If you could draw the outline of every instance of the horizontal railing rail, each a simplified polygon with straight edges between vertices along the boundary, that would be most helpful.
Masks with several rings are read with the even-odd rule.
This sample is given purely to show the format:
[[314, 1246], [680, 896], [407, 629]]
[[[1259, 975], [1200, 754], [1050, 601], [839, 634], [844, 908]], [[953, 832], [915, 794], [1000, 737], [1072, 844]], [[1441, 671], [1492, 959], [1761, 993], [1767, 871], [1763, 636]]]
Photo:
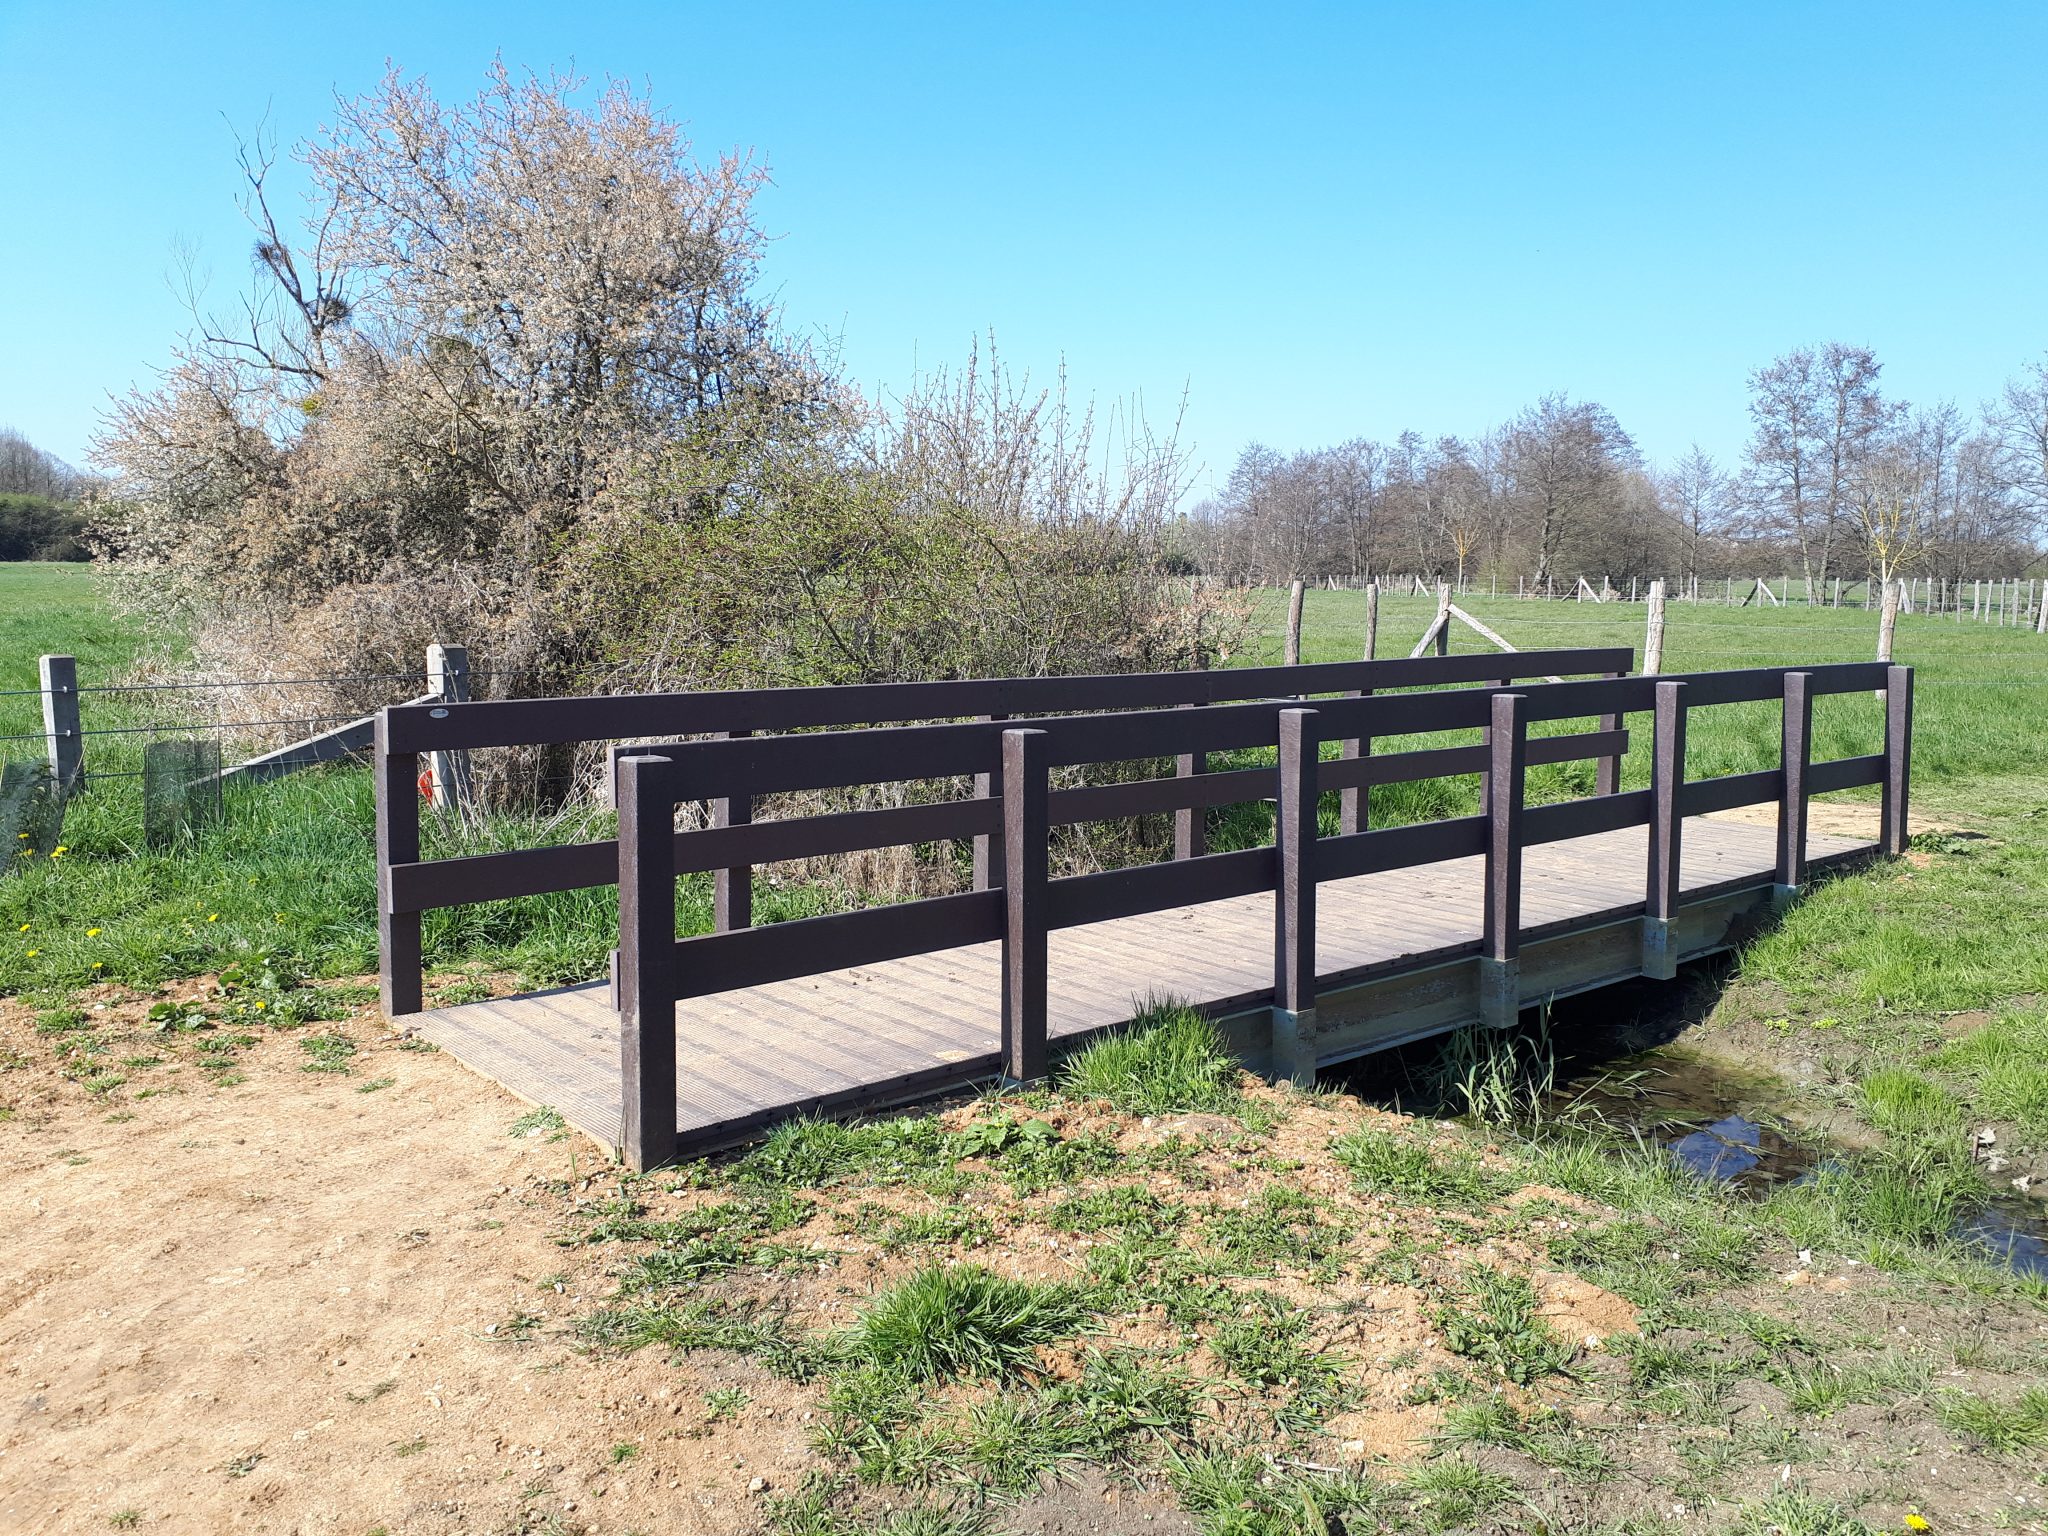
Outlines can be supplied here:
[[[998, 798], [990, 769], [959, 766], [991, 755], [1007, 722], [1021, 715], [1053, 715], [1066, 722], [1106, 710], [1203, 714], [1211, 723], [1175, 737], [1176, 779], [1202, 785], [1174, 804], [1176, 859], [1205, 852], [1203, 809], [1270, 794], [1269, 779], [1206, 773], [1208, 755], [1264, 740], [1265, 721], [1286, 702], [1328, 693], [1357, 695], [1566, 675], [1625, 675], [1635, 656], [1629, 648], [1594, 647], [1494, 655], [1474, 654], [1234, 670], [744, 690], [590, 698], [428, 703], [394, 707], [376, 717], [377, 848], [384, 1007], [395, 1016], [422, 1007], [420, 915], [431, 909], [606, 886], [619, 878], [616, 839], [424, 860], [414, 788], [422, 755], [437, 761], [477, 748], [692, 736], [761, 742], [787, 739], [762, 732], [832, 732], [839, 727], [898, 728], [904, 721], [973, 721], [917, 728], [956, 734], [928, 738], [955, 756], [927, 759], [930, 778], [975, 774], [983, 810], [961, 810], [959, 802], [847, 811], [798, 837], [781, 822], [757, 844], [747, 834], [756, 797], [777, 791], [749, 775], [744, 756], [725, 790], [708, 789], [713, 833], [727, 834], [722, 862], [687, 865], [714, 874], [714, 925], [720, 932], [749, 926], [752, 864], [925, 841], [972, 838], [978, 890], [1001, 884]], [[1063, 791], [1057, 814], [1067, 821], [1146, 812], [1096, 807], [1144, 802], [1153, 792], [1118, 783]], [[1363, 826], [1371, 785], [1395, 781], [1368, 767], [1343, 788], [1342, 815], [1348, 830]], [[1610, 790], [1627, 747], [1626, 733], [1609, 730], [1599, 758], [1600, 787]], [[830, 775], [833, 754], [848, 750], [841, 732], [810, 749], [798, 776]], [[1376, 764], [1367, 739], [1350, 738], [1341, 747], [1347, 760]], [[1211, 710], [1247, 708], [1242, 718], [1215, 717]], [[700, 844], [691, 859], [721, 844]]]
[[[626, 756], [619, 763], [621, 935], [616, 996], [622, 1022], [626, 1156], [638, 1168], [676, 1156], [675, 1004], [682, 999], [977, 943], [1001, 943], [1003, 1071], [1021, 1081], [1042, 1076], [1046, 1062], [1047, 934], [1065, 928], [1269, 891], [1275, 895], [1274, 1039], [1276, 1060], [1295, 1076], [1314, 1073], [1315, 887], [1328, 880], [1476, 857], [1484, 862], [1479, 1015], [1495, 1025], [1511, 1024], [1520, 1005], [1521, 859], [1529, 846], [1640, 826], [1649, 828], [1642, 916], [1644, 973], [1671, 975], [1684, 819], [1699, 809], [1777, 802], [1777, 889], [1794, 893], [1805, 882], [1807, 803], [1813, 794], [1877, 783], [1883, 787], [1880, 848], [1894, 854], [1905, 848], [1912, 670], [1883, 664], [1847, 664], [1319, 701], [1221, 705], [1137, 713], [683, 743]], [[681, 939], [675, 936], [675, 881], [679, 871], [872, 836], [897, 837], [942, 823], [979, 834], [999, 816], [1004, 854], [1002, 888]], [[1053, 880], [1049, 871], [1050, 829], [1060, 821], [1130, 813], [1133, 804], [1175, 808], [1208, 792], [1198, 777], [1054, 792], [1052, 769], [1165, 757], [1218, 746], [1275, 748], [1275, 765], [1218, 775], [1232, 799], [1268, 786], [1277, 802], [1273, 845]], [[676, 805], [704, 798], [966, 776], [985, 776], [1000, 793], [888, 813], [858, 812], [676, 833]], [[1319, 797], [1364, 782], [1370, 764], [1375, 783], [1477, 770], [1485, 787], [1483, 814], [1396, 828], [1319, 835]], [[1654, 717], [1651, 786], [1541, 806], [1525, 805], [1525, 772], [1532, 762], [1606, 753], [1623, 718], [1638, 711]], [[1684, 773], [1687, 718], [1692, 708], [1780, 700], [1779, 767], [1688, 783]], [[1886, 700], [1883, 752], [1816, 763], [1811, 752], [1813, 699], [1876, 688]], [[1373, 758], [1323, 760], [1322, 746], [1352, 736], [1368, 740], [1479, 727], [1487, 732], [1483, 747], [1424, 748]], [[1598, 716], [1604, 729], [1575, 736], [1531, 737], [1531, 725]]]

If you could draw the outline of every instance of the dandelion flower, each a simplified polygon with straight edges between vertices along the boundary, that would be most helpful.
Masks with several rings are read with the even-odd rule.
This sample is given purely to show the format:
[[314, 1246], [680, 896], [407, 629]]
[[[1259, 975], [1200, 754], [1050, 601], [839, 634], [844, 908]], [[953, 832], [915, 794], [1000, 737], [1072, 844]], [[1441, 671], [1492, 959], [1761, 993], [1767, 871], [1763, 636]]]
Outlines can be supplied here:
[[27, 922], [24, 922], [20, 924], [18, 931], [22, 932], [26, 932], [30, 930], [31, 924]]
[[103, 968], [103, 962], [96, 961], [92, 963], [91, 968], [96, 970]]
[[219, 920], [220, 914], [216, 913], [211, 913], [208, 918], [209, 923], [216, 922]]
[[36, 958], [40, 953], [40, 949], [31, 949], [26, 952], [28, 958]]
[[262, 1011], [267, 1007], [267, 1003], [263, 1000], [259, 1000], [253, 1005], [257, 1011]]
[[60, 844], [53, 850], [52, 857], [60, 856], [69, 851], [68, 846]]
[[90, 938], [99, 936], [102, 930], [97, 927], [87, 929], [86, 936]]
[[1932, 1530], [1931, 1523], [1924, 1517], [1916, 1512], [1906, 1514], [1904, 1523], [1908, 1530], [1916, 1532], [1926, 1532]]

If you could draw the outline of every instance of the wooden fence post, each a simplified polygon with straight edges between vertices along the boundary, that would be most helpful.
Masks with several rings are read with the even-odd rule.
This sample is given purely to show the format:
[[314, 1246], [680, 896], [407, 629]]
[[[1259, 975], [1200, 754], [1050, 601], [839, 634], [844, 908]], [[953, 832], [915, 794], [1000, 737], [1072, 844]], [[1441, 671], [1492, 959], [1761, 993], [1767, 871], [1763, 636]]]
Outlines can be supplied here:
[[83, 753], [76, 662], [73, 656], [52, 654], [39, 657], [41, 697], [48, 761], [55, 788], [61, 796], [84, 788]]
[[[1201, 857], [1207, 853], [1206, 826], [1206, 807], [1196, 806], [1177, 809], [1174, 814], [1174, 858], [1178, 860]], [[1209, 771], [1206, 752], [1179, 754], [1175, 760], [1175, 777], [1181, 779], [1193, 778]], [[1195, 709], [1194, 703], [1179, 707]]]
[[1793, 671], [1785, 674], [1781, 743], [1782, 782], [1778, 823], [1778, 851], [1774, 901], [1782, 908], [1796, 898], [1806, 879], [1808, 794], [1807, 782], [1811, 756], [1812, 703], [1809, 673]]
[[1485, 859], [1485, 883], [1479, 1005], [1480, 1021], [1491, 1028], [1510, 1028], [1516, 1023], [1520, 1008], [1518, 946], [1523, 853], [1522, 824], [1526, 759], [1526, 695], [1496, 692], [1491, 700], [1488, 835]]
[[2043, 580], [2041, 598], [2037, 611], [2035, 627], [2035, 633], [2048, 635], [2048, 580]]
[[[432, 803], [438, 809], [454, 811], [457, 815], [466, 817], [474, 801], [469, 751], [460, 749], [428, 753]], [[468, 702], [471, 697], [468, 647], [435, 643], [428, 646], [426, 657], [428, 694], [444, 703]]]
[[387, 713], [380, 710], [375, 718], [373, 744], [380, 985], [381, 1006], [388, 1019], [419, 1012], [423, 1006], [422, 918], [418, 911], [400, 913], [392, 910], [391, 865], [417, 862], [420, 858], [419, 765], [417, 754], [389, 752]]
[[1687, 708], [1683, 681], [1660, 681], [1655, 688], [1652, 800], [1641, 968], [1646, 977], [1669, 980], [1676, 975], [1677, 953], [1671, 924], [1678, 915], [1681, 892], [1682, 835], [1684, 819], [1680, 802], [1685, 779]]
[[[714, 931], [721, 933], [751, 928], [752, 900], [752, 866], [738, 865], [715, 871], [713, 885]], [[753, 804], [750, 795], [714, 798], [711, 808], [711, 826], [718, 828], [747, 825], [752, 821]], [[713, 740], [744, 739], [752, 735], [750, 730], [715, 733]]]
[[1002, 768], [1005, 856], [1004, 879], [1006, 915], [1001, 969], [1003, 989], [1002, 1026], [1004, 1074], [1011, 1083], [1024, 1084], [1042, 1080], [1047, 1069], [1047, 968], [1048, 964], [1047, 889], [1049, 857], [1048, 734], [1040, 729], [1011, 729], [1002, 733]]
[[1895, 665], [1888, 667], [1886, 691], [1885, 772], [1881, 808], [1881, 850], [1889, 856], [1901, 856], [1910, 842], [1909, 811], [1910, 761], [1912, 726], [1913, 668]]
[[1665, 583], [1661, 578], [1651, 581], [1648, 596], [1648, 609], [1644, 657], [1642, 675], [1655, 676], [1660, 673], [1665, 629]]
[[[1004, 858], [1003, 835], [998, 833], [977, 835], [973, 841], [973, 862], [972, 883], [975, 890], [1000, 889], [1004, 883]], [[984, 798], [994, 795], [1000, 798], [1000, 775], [981, 773], [974, 776], [974, 792], [977, 797]], [[1008, 715], [992, 715], [980, 716], [985, 723], [1006, 720]]]
[[622, 1154], [629, 1168], [640, 1173], [673, 1161], [678, 1151], [674, 809], [679, 797], [672, 759], [643, 754], [618, 759], [620, 941], [617, 980], [622, 1091]]
[[1301, 639], [1305, 593], [1305, 582], [1297, 577], [1291, 584], [1284, 649], [1284, 663], [1290, 666], [1299, 664], [1301, 659]]
[[1452, 597], [1450, 585], [1440, 581], [1438, 589], [1438, 611], [1435, 622], [1435, 652], [1439, 657], [1449, 653], [1449, 632]]
[[1376, 579], [1368, 583], [1366, 590], [1366, 623], [1363, 659], [1370, 661], [1375, 660], [1380, 607], [1380, 584]]
[[1274, 993], [1272, 1024], [1273, 1076], [1301, 1087], [1313, 1087], [1317, 1062], [1315, 1038], [1316, 844], [1318, 830], [1319, 716], [1314, 709], [1283, 709], [1278, 716], [1278, 789], [1276, 823], [1276, 879]]

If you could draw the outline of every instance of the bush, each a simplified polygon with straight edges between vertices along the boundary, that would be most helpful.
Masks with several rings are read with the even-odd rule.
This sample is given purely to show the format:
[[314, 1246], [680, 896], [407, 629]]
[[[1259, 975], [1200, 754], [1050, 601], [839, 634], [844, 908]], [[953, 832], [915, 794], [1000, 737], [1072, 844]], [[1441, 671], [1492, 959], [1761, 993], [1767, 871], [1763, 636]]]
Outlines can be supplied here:
[[0, 561], [84, 561], [90, 557], [85, 541], [86, 519], [73, 504], [38, 495], [20, 494], [0, 494]]

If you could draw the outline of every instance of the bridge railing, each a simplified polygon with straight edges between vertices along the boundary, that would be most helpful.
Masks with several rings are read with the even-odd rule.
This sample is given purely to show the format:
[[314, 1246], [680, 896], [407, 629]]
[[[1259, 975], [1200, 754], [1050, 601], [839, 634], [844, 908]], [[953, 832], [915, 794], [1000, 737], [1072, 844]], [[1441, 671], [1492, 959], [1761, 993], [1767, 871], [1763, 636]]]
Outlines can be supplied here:
[[[557, 699], [424, 702], [380, 711], [375, 732], [378, 892], [383, 1007], [393, 1017], [422, 1008], [421, 915], [429, 909], [611, 885], [619, 879], [619, 844], [614, 839], [441, 859], [423, 859], [418, 782], [422, 755], [445, 759], [476, 749], [709, 736], [743, 740], [774, 733], [966, 718], [995, 726], [1019, 717], [1176, 709], [1191, 714], [1225, 702], [1341, 695], [1359, 699], [1389, 690], [1508, 683], [1551, 676], [1621, 676], [1632, 669], [1635, 652], [1625, 646], [1204, 671], [741, 690]], [[915, 816], [936, 806], [843, 813], [818, 851], [829, 853], [896, 844], [891, 828], [922, 827], [917, 839], [974, 838], [976, 891], [998, 890], [1004, 882], [1001, 841], [996, 823], [968, 812]], [[1207, 773], [1209, 753], [1228, 749], [1196, 732], [1176, 755], [1176, 777], [1206, 781], [1175, 812], [1175, 858], [1185, 860], [1205, 853], [1202, 808], [1270, 794], [1270, 779]], [[694, 866], [714, 873], [714, 926], [720, 932], [751, 927], [750, 861], [729, 855], [723, 863]], [[761, 787], [745, 785], [710, 797], [713, 831], [733, 831], [750, 823]], [[1617, 721], [1602, 721], [1613, 733], [1597, 768], [1600, 791], [1613, 790], [1628, 742]], [[1341, 816], [1347, 831], [1366, 825], [1370, 774], [1344, 790]], [[1066, 793], [1098, 796], [1097, 805], [1140, 805], [1138, 785], [1110, 785]], [[768, 833], [751, 862], [781, 857], [787, 833]], [[978, 797], [1000, 799], [996, 770], [976, 767]], [[1353, 735], [1341, 747], [1346, 758], [1371, 760], [1371, 738]]]
[[[1881, 848], [1897, 854], [1905, 844], [1912, 677], [1910, 668], [1861, 663], [1302, 701], [1291, 699], [1149, 711], [674, 743], [622, 756], [618, 764], [620, 924], [617, 1001], [621, 1017], [625, 1155], [638, 1168], [677, 1157], [676, 1004], [683, 999], [988, 941], [1002, 944], [1002, 1057], [1007, 1076], [1029, 1082], [1047, 1067], [1047, 935], [1059, 929], [1267, 891], [1275, 893], [1273, 1006], [1275, 1059], [1297, 1079], [1314, 1074], [1316, 887], [1326, 881], [1477, 856], [1484, 860], [1484, 928], [1477, 943], [1482, 1018], [1505, 1026], [1520, 1008], [1521, 866], [1527, 847], [1634, 826], [1650, 828], [1643, 903], [1643, 970], [1670, 975], [1684, 817], [1754, 803], [1778, 804], [1777, 886], [1789, 894], [1805, 880], [1807, 802], [1813, 793], [1882, 784]], [[945, 837], [1000, 836], [1005, 853], [1001, 887], [678, 940], [674, 885], [679, 874]], [[1274, 844], [1058, 880], [1049, 875], [1050, 828], [1066, 822], [1205, 806], [1259, 795], [1277, 800]], [[678, 803], [972, 775], [1000, 792], [933, 804], [674, 831]], [[1485, 776], [1483, 812], [1408, 826], [1318, 835], [1320, 795], [1474, 771]], [[1687, 783], [1684, 770], [1686, 724], [1693, 708], [1769, 700], [1783, 701], [1779, 767]], [[1626, 715], [1649, 712], [1656, 723], [1651, 787], [1530, 808], [1525, 803], [1525, 770], [1533, 763], [1612, 757]], [[1275, 766], [1078, 789], [1052, 789], [1052, 769], [1259, 747], [1276, 748]], [[1810, 750], [1813, 699], [1876, 688], [1887, 698], [1882, 752], [1816, 763]], [[1323, 743], [1474, 730], [1487, 732], [1485, 743], [1322, 760]], [[1597, 717], [1603, 729], [1560, 736], [1531, 735], [1531, 725]]]

